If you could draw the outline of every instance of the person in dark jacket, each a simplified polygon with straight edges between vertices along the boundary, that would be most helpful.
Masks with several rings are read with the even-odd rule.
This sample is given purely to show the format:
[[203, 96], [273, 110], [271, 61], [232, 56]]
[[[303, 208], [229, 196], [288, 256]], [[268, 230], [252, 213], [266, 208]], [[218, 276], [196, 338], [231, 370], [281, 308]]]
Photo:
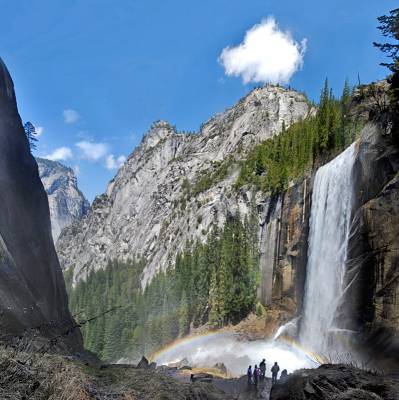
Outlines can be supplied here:
[[261, 379], [263, 380], [265, 378], [266, 368], [266, 363], [265, 359], [263, 359], [259, 366], [261, 374]]
[[248, 384], [249, 385], [253, 384], [252, 383], [252, 368], [251, 364], [248, 368], [247, 372]]
[[272, 384], [276, 383], [277, 381], [278, 371], [279, 373], [280, 368], [277, 362], [276, 361], [271, 369], [272, 375]]

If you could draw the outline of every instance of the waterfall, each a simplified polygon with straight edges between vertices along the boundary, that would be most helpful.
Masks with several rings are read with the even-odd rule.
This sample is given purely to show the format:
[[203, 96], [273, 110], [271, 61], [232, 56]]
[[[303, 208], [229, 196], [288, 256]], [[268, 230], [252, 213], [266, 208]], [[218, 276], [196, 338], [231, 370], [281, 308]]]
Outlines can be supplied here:
[[342, 297], [349, 228], [351, 218], [353, 191], [351, 175], [354, 161], [354, 143], [349, 148], [327, 164], [318, 169], [315, 179], [312, 197], [308, 251], [308, 259], [303, 314], [299, 338], [302, 345], [321, 355], [330, 356], [336, 350], [332, 344], [332, 333], [336, 328], [336, 313]]

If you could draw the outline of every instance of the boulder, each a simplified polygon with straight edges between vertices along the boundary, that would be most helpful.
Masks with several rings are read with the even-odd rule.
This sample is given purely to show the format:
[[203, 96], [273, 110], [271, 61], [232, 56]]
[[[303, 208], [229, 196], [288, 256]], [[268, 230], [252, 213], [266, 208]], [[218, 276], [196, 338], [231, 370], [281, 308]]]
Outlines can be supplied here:
[[145, 356], [142, 356], [141, 360], [140, 361], [137, 366], [137, 368], [142, 369], [149, 369], [150, 364], [148, 360]]
[[148, 369], [156, 370], [155, 369], [157, 368], [157, 364], [155, 362], [151, 362], [148, 367]]
[[168, 364], [168, 367], [173, 368], [182, 369], [184, 367], [188, 367], [190, 366], [190, 362], [186, 359], [188, 358], [185, 358], [181, 360], [173, 363]]
[[196, 374], [191, 374], [190, 380], [193, 382], [208, 382], [208, 383], [213, 381], [213, 376], [212, 374], [204, 373], [200, 373]]

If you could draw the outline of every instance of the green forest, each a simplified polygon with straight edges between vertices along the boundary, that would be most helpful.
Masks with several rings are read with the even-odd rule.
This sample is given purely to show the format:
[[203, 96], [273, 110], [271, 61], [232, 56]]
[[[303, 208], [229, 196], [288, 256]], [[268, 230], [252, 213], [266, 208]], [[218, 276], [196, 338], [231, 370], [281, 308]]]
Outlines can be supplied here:
[[354, 141], [361, 128], [361, 123], [350, 115], [350, 111], [352, 96], [352, 91], [346, 81], [340, 99], [335, 98], [326, 80], [321, 95], [319, 104], [316, 112], [286, 129], [284, 125], [281, 133], [265, 141], [254, 148], [242, 164], [240, 175], [235, 187], [240, 187], [249, 184], [265, 192], [275, 192], [286, 188], [289, 182], [303, 176], [316, 165], [325, 163], [343, 150]]
[[236, 323], [255, 309], [257, 295], [259, 263], [258, 256], [256, 222], [250, 219], [257, 217], [252, 213], [249, 219], [245, 218], [244, 223], [239, 215], [230, 215], [223, 229], [213, 227], [206, 243], [187, 243], [184, 251], [177, 255], [174, 263], [167, 271], [157, 274], [143, 292], [140, 286], [140, 276], [146, 263], [144, 259], [135, 258], [125, 263], [111, 261], [106, 269], [90, 273], [86, 281], [82, 281], [72, 290], [70, 273], [65, 274], [69, 295], [70, 308], [78, 321], [84, 321], [114, 308], [115, 310], [82, 326], [82, 331], [86, 348], [95, 352], [105, 360], [116, 360], [122, 357], [138, 358], [144, 354], [148, 355], [173, 340], [188, 333], [191, 325], [196, 327], [208, 322], [215, 328], [228, 323]]

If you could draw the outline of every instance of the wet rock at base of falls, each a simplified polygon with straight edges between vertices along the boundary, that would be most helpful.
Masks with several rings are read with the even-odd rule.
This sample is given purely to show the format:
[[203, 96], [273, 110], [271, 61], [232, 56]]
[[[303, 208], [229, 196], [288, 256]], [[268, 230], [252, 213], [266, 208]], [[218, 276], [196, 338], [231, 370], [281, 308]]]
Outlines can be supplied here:
[[316, 369], [299, 370], [294, 373], [289, 375], [282, 381], [278, 381], [272, 388], [270, 394], [270, 400], [329, 400], [331, 399], [338, 400], [399, 400], [399, 382], [390, 376], [385, 376], [355, 368], [351, 366], [340, 364], [334, 365], [328, 364], [323, 365]]

